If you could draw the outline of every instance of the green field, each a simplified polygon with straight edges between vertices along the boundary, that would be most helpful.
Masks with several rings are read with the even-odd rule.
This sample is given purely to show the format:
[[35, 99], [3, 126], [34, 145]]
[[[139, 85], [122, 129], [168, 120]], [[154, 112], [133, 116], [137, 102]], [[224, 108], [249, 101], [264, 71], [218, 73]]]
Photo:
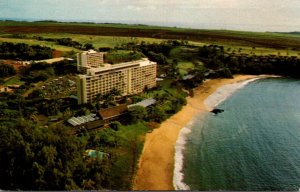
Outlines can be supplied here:
[[25, 83], [19, 79], [21, 78], [18, 76], [14, 76], [8, 79], [4, 82], [4, 86], [15, 85], [21, 85]]
[[[119, 45], [131, 42], [134, 42], [139, 43], [143, 41], [150, 43], [154, 43], [154, 42], [158, 43], [164, 40], [159, 39], [151, 38], [129, 37], [109, 36], [104, 36], [88, 35], [72, 34], [68, 34], [66, 33], [58, 34], [51, 33], [49, 34], [41, 34], [38, 36], [40, 36], [44, 38], [69, 38], [82, 44], [90, 43], [94, 45], [94, 47], [98, 48], [101, 47], [108, 47], [112, 48]], [[37, 34], [30, 34], [29, 37], [33, 37]]]
[[[91, 43], [95, 48], [106, 47], [114, 48], [114, 47], [131, 42], [139, 43], [143, 41], [149, 43], [159, 43], [163, 41], [162, 39], [149, 38], [131, 37], [106, 36], [85, 35], [73, 34], [69, 34], [65, 33], [61, 34], [49, 33], [51, 34], [42, 34], [38, 35], [39, 36], [45, 38], [70, 38], [74, 41], [76, 41], [82, 44]], [[40, 41], [34, 38], [34, 36], [37, 36], [36, 34], [28, 34], [27, 33], [26, 38], [13, 38], [8, 34], [4, 34], [0, 35], [0, 42], [23, 43], [25, 43], [31, 45], [38, 45], [45, 46], [61, 51], [65, 52], [68, 51], [79, 51], [78, 49], [70, 47], [59, 45], [54, 42], [46, 41]]]
[[[183, 29], [185, 28], [151, 26], [143, 25], [111, 24], [74, 23], [54, 22], [28, 22], [0, 21], [0, 34], [36, 34], [44, 36], [44, 35], [53, 34], [59, 38], [59, 36], [63, 37], [67, 33], [71, 38], [70, 34], [87, 35], [82, 39], [77, 36], [77, 39], [81, 39], [81, 42], [88, 42], [95, 41], [95, 46], [111, 46], [116, 45], [115, 41], [120, 41], [119, 43], [129, 41], [125, 38], [115, 39], [115, 37], [128, 37], [130, 42], [132, 37], [163, 39], [174, 39], [185, 40], [200, 43], [213, 44], [217, 44], [229, 46], [263, 47], [275, 49], [279, 49], [300, 51], [300, 36], [296, 34], [287, 34], [267, 32], [249, 32], [241, 31], [219, 30]], [[103, 38], [98, 39], [93, 36], [108, 36], [108, 39]], [[103, 42], [99, 42], [99, 40], [103, 40]]]

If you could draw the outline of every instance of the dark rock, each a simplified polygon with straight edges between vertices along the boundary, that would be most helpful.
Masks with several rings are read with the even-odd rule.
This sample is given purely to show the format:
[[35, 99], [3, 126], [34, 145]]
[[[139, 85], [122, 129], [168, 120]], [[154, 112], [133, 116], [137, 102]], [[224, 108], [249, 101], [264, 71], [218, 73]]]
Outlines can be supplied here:
[[218, 108], [214, 109], [210, 112], [216, 114], [224, 112], [224, 110], [222, 109], [216, 109]]

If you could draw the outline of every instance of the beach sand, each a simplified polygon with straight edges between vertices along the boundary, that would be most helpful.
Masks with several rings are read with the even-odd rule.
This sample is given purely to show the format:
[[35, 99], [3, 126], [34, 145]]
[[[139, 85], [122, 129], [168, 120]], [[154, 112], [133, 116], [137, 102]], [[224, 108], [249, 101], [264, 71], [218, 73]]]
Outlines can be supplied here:
[[180, 130], [188, 124], [196, 114], [208, 110], [204, 104], [204, 100], [213, 93], [220, 87], [224, 85], [259, 77], [260, 76], [248, 75], [237, 75], [232, 79], [215, 79], [206, 81], [194, 90], [194, 97], [187, 98], [187, 105], [182, 108], [183, 109], [162, 123], [159, 128], [156, 129], [152, 132], [147, 134], [145, 139], [144, 148], [141, 156], [139, 162], [137, 174], [133, 183], [133, 190], [174, 190], [173, 183], [173, 178], [175, 146]]

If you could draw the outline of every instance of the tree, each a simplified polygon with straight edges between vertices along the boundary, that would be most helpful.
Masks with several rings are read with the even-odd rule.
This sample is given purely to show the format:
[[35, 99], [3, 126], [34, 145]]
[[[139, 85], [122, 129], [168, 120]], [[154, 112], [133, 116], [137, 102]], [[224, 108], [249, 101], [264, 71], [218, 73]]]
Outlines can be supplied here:
[[39, 89], [36, 89], [32, 91], [28, 96], [29, 99], [40, 99], [45, 97], [43, 96], [45, 96], [43, 91]]
[[[0, 188], [6, 190], [69, 190], [82, 189], [88, 186], [89, 189], [101, 189], [110, 187], [111, 183], [109, 176], [109, 172], [112, 165], [108, 158], [100, 159], [92, 159], [83, 155], [85, 151], [86, 145], [85, 141], [69, 134], [69, 130], [64, 126], [57, 127], [41, 128], [36, 126], [33, 122], [20, 120], [17, 124], [10, 126], [0, 126], [0, 164]], [[82, 181], [89, 181], [89, 186], [88, 184]]]
[[152, 106], [149, 108], [149, 112], [148, 117], [150, 121], [154, 121], [160, 123], [166, 119], [167, 117], [165, 112], [161, 107], [157, 106]]
[[110, 123], [110, 126], [113, 130], [118, 131], [120, 129], [121, 123], [117, 121], [114, 121]]
[[91, 43], [87, 43], [85, 44], [84, 44], [83, 48], [86, 50], [95, 49], [93, 45]]
[[129, 109], [131, 110], [129, 112], [130, 122], [135, 123], [136, 123], [145, 119], [146, 119], [148, 114], [147, 113], [147, 109], [146, 111], [145, 107], [139, 106], [135, 106]]
[[16, 74], [16, 70], [10, 65], [4, 64], [0, 64], [0, 78], [2, 78], [12, 76]]

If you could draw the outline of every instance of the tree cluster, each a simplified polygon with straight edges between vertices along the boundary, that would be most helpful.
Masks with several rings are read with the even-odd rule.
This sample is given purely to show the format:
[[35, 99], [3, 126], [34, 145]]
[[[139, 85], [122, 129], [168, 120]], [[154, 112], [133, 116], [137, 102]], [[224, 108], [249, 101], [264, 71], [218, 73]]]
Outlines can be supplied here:
[[296, 77], [300, 77], [300, 59], [296, 57], [280, 56], [273, 55], [265, 56], [261, 56], [245, 54], [227, 53], [225, 52], [223, 46], [211, 45], [209, 46], [204, 46], [199, 48], [199, 55], [205, 66], [208, 69], [213, 70], [213, 73], [210, 73], [211, 77], [230, 77], [234, 74], [238, 73], [249, 74], [274, 74], [288, 76]]
[[185, 100], [186, 94], [183, 92], [176, 92], [165, 90], [160, 90], [155, 94], [154, 98], [157, 102], [155, 104], [146, 108], [145, 108], [141, 106], [136, 106], [131, 108], [129, 114], [129, 121], [132, 123], [136, 123], [142, 121], [152, 122], [156, 122], [160, 123], [166, 119], [180, 110], [186, 103], [186, 98]]
[[186, 45], [186, 42], [182, 42], [175, 40], [169, 40], [159, 43], [148, 43], [144, 42], [144, 41], [139, 44], [133, 43], [133, 42], [122, 45], [121, 48], [127, 50], [133, 50], [142, 52], [145, 55], [151, 60], [158, 63], [159, 64], [168, 64], [167, 59], [167, 58], [169, 55], [171, 50], [176, 47], [183, 45]]
[[136, 51], [128, 52], [111, 51], [107, 54], [105, 54], [104, 59], [106, 63], [114, 64], [118, 63], [127, 62], [135, 60], [138, 60], [144, 57], [146, 57], [141, 53]]
[[88, 43], [84, 44], [84, 45], [78, 42], [73, 40], [70, 38], [45, 38], [41, 36], [35, 36], [34, 38], [40, 41], [48, 41], [58, 43], [56, 44], [65, 46], [72, 47], [79, 49], [84, 50], [94, 49], [94, 46], [90, 43]]
[[3, 59], [9, 59], [28, 60], [39, 60], [52, 58], [53, 53], [53, 49], [52, 49], [48, 47], [43, 47], [39, 45], [31, 45], [31, 46], [24, 43], [18, 43], [16, 44], [8, 42], [2, 42], [4, 43], [0, 43], [0, 58]]
[[13, 125], [0, 125], [0, 161], [1, 165], [0, 170], [0, 188], [6, 190], [65, 190], [84, 189], [88, 190], [97, 189], [109, 188], [111, 184], [109, 174], [111, 166], [111, 162], [107, 156], [102, 159], [88, 157], [85, 153], [87, 142], [75, 136], [70, 135], [69, 130], [61, 126], [62, 127], [41, 128], [28, 121], [19, 120], [21, 121]]
[[16, 73], [16, 71], [13, 67], [13, 66], [5, 64], [1, 64], [0, 62], [0, 78], [3, 78], [15, 75]]
[[56, 75], [76, 74], [77, 73], [77, 69], [76, 64], [74, 61], [64, 60], [62, 61], [56, 62], [52, 64], [44, 63], [46, 62], [33, 63], [29, 66], [20, 68], [21, 79], [26, 82], [29, 83], [34, 83], [40, 81], [44, 81], [53, 76]]

